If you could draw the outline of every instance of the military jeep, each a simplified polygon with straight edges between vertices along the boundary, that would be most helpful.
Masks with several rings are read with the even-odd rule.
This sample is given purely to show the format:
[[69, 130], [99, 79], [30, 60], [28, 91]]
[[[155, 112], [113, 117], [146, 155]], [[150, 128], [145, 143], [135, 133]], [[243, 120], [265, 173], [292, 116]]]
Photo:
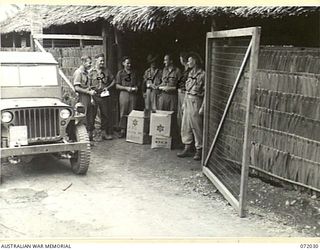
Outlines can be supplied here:
[[82, 122], [85, 116], [85, 110], [82, 104], [78, 103], [73, 106], [68, 105], [63, 99], [62, 90], [62, 80], [58, 73], [58, 64], [50, 53], [42, 52], [0, 52], [0, 75], [1, 99], [1, 162], [14, 164], [20, 162], [29, 162], [32, 158], [41, 154], [52, 154], [61, 158], [70, 159], [72, 169], [75, 174], [86, 174], [89, 166], [90, 158], [90, 143], [86, 129]]

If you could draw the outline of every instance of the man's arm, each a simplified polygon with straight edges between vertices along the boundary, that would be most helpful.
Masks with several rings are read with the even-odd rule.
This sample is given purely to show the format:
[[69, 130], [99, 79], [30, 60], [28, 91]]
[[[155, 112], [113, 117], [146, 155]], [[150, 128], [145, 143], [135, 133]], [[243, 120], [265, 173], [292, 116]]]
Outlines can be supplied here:
[[74, 82], [73, 82], [75, 89], [76, 92], [85, 94], [90, 95], [94, 95], [95, 91], [94, 90], [90, 90], [90, 88], [85, 88], [81, 87], [81, 73], [77, 71], [76, 71], [74, 75]]
[[116, 90], [117, 89], [121, 91], [124, 91], [131, 92], [132, 87], [131, 89], [131, 87], [122, 86], [121, 83], [120, 75], [120, 71], [118, 72], [113, 84], [117, 85], [116, 86]]

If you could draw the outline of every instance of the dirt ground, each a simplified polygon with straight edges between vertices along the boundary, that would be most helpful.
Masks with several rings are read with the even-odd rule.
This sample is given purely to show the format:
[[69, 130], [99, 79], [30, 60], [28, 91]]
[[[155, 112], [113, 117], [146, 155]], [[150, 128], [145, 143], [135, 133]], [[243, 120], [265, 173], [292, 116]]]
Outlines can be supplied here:
[[126, 142], [123, 138], [110, 141], [97, 142], [92, 151], [91, 165], [86, 176], [77, 176], [72, 173], [67, 160], [58, 160], [52, 157], [43, 157], [35, 159], [29, 163], [12, 166], [2, 165], [3, 182], [0, 188], [0, 238], [8, 239], [19, 238], [83, 238], [126, 239], [155, 238], [218, 237], [320, 237], [320, 200], [315, 195], [278, 186], [274, 186], [259, 179], [251, 177], [249, 183], [249, 213], [247, 218], [239, 218], [235, 211], [202, 173], [200, 163], [189, 158], [181, 159], [176, 156], [177, 150], [157, 149], [150, 149], [150, 145], [140, 145]]

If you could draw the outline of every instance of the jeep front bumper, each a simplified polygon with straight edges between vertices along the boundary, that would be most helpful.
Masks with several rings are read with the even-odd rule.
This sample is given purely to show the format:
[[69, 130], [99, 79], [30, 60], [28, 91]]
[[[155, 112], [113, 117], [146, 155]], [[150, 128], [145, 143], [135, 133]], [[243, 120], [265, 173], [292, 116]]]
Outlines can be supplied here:
[[87, 149], [88, 144], [85, 142], [73, 142], [71, 143], [59, 143], [51, 144], [37, 145], [25, 146], [6, 148], [1, 148], [0, 150], [0, 154], [1, 158], [3, 158], [13, 156], [23, 156], [41, 154], [52, 153], [61, 152], [74, 151], [83, 150]]

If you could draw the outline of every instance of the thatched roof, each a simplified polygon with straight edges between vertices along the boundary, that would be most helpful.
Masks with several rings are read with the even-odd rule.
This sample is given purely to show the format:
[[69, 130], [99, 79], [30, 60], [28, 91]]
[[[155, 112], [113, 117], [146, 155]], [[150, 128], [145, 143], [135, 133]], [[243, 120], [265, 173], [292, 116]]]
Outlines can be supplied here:
[[17, 13], [17, 15], [0, 24], [0, 29], [1, 33], [5, 33], [26, 31], [30, 31], [31, 20], [35, 14], [39, 15], [43, 24], [43, 28], [48, 28], [51, 26], [58, 26], [71, 23], [79, 23], [92, 22], [103, 19], [119, 29], [142, 30], [152, 30], [173, 23], [178, 16], [191, 20], [196, 17], [207, 18], [211, 16], [225, 15], [247, 18], [261, 17], [268, 18], [279, 18], [293, 15], [297, 16], [304, 15], [308, 15], [314, 12], [319, 12], [320, 7], [307, 7], [291, 6], [287, 7], [283, 6], [271, 7], [202, 7], [198, 6], [190, 7], [149, 6], [89, 6], [79, 5], [75, 6], [69, 5], [65, 6], [59, 5], [27, 5], [23, 10]]

